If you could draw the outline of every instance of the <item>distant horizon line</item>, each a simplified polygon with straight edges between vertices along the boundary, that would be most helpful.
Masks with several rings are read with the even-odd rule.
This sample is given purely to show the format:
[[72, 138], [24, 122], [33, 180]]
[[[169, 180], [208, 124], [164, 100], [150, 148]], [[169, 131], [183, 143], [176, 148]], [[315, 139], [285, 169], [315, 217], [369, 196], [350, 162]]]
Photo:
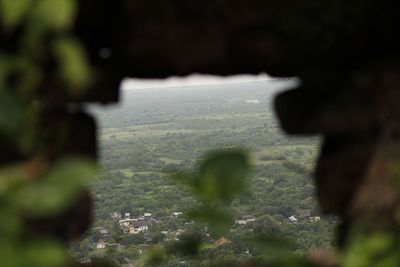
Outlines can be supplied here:
[[214, 76], [208, 75], [200, 75], [194, 74], [189, 76], [183, 77], [172, 77], [165, 79], [136, 79], [130, 78], [124, 79], [120, 86], [121, 90], [126, 91], [142, 90], [155, 89], [170, 89], [186, 87], [214, 86], [221, 85], [231, 85], [247, 83], [260, 82], [271, 82], [283, 80], [292, 80], [296, 78], [290, 78], [284, 79], [271, 77], [265, 74], [255, 75], [240, 75], [225, 77]]
[[235, 85], [251, 83], [266, 82], [274, 81], [278, 79], [274, 79], [272, 80], [267, 80], [247, 81], [240, 82], [220, 83], [200, 84], [180, 85], [176, 85], [157, 87], [153, 87], [133, 88], [125, 88], [121, 87], [121, 90], [128, 91], [132, 91], [139, 90], [137, 91], [144, 90], [148, 90], [167, 89], [171, 89], [189, 87], [203, 87], [223, 85]]

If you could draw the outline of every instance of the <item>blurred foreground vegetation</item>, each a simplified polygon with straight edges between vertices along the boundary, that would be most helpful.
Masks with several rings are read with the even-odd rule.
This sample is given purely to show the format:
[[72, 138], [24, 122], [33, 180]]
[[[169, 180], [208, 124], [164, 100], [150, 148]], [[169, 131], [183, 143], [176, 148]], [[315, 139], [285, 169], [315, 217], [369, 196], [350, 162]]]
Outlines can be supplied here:
[[72, 156], [49, 163], [46, 158], [46, 143], [39, 127], [43, 112], [51, 105], [41, 94], [41, 83], [47, 74], [49, 65], [52, 64], [52, 72], [72, 94], [81, 94], [90, 82], [91, 76], [84, 50], [80, 44], [69, 32], [74, 21], [77, 5], [76, 1], [70, 0], [51, 1], [45, 0], [34, 1], [30, 0], [0, 0], [0, 23], [1, 37], [0, 60], [0, 132], [1, 144], [0, 193], [0, 265], [7, 267], [25, 267], [64, 266], [72, 261], [63, 244], [57, 239], [35, 232], [30, 226], [30, 222], [40, 218], [61, 215], [83, 191], [88, 178], [96, 174], [96, 167], [94, 162], [85, 158]]

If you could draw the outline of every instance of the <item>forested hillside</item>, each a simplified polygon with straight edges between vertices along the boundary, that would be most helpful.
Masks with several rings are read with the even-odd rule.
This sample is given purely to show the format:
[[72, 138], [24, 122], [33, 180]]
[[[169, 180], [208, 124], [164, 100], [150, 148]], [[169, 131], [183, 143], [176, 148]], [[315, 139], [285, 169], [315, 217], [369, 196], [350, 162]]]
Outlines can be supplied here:
[[[190, 259], [177, 257], [166, 260], [165, 266], [196, 266], [209, 264], [211, 260], [216, 261], [247, 258], [257, 256], [257, 252], [239, 240], [249, 233], [263, 234], [283, 238], [291, 242], [293, 251], [301, 255], [316, 247], [330, 247], [332, 243], [332, 233], [335, 222], [334, 218], [322, 218], [313, 196], [314, 188], [311, 177], [314, 161], [317, 155], [318, 139], [286, 137], [279, 129], [272, 110], [271, 101], [275, 92], [288, 85], [288, 81], [268, 81], [240, 84], [123, 91], [122, 102], [118, 107], [105, 108], [95, 107], [90, 110], [99, 118], [102, 174], [92, 180], [90, 185], [95, 202], [94, 225], [83, 240], [70, 247], [81, 261], [89, 261], [99, 257], [104, 257], [113, 262], [128, 266], [141, 262], [147, 250], [181, 239], [187, 234], [194, 231], [200, 234], [208, 247], [204, 248], [200, 258]], [[198, 202], [188, 190], [171, 178], [179, 171], [192, 172], [207, 153], [220, 149], [242, 149], [248, 153], [253, 167], [246, 192], [228, 204], [233, 211], [235, 220], [228, 234], [217, 238], [209, 234], [207, 228], [193, 222], [185, 216], [187, 210], [197, 206]], [[124, 219], [129, 226], [124, 226]]]

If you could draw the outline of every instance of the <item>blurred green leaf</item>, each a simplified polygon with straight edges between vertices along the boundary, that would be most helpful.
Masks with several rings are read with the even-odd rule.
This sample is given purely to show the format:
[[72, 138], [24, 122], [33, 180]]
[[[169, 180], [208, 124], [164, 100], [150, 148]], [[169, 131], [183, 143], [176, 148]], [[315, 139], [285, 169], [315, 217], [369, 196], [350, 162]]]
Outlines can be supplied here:
[[10, 239], [16, 238], [16, 237], [21, 231], [23, 227], [21, 219], [18, 213], [15, 211], [11, 205], [7, 207], [0, 207], [2, 219], [0, 219], [0, 231], [1, 241], [5, 242], [5, 241], [9, 242]]
[[9, 166], [0, 168], [0, 196], [3, 195], [9, 191], [10, 189], [19, 185], [25, 180], [27, 179], [27, 177], [26, 173], [21, 166], [22, 165], [18, 165], [14, 166]]
[[21, 132], [19, 137], [18, 144], [20, 152], [25, 155], [30, 155], [40, 146], [42, 139], [40, 136], [40, 131], [36, 128], [39, 123], [39, 117], [41, 113], [42, 109], [42, 104], [38, 101], [32, 103], [26, 106], [26, 114], [25, 118], [24, 131]]
[[5, 90], [0, 90], [0, 133], [6, 134], [7, 136], [12, 137], [18, 136], [19, 132], [21, 128], [24, 116], [24, 108], [23, 103], [19, 100], [17, 96]]
[[392, 249], [391, 253], [389, 253], [382, 257], [376, 260], [374, 267], [392, 267], [396, 266], [396, 267], [400, 266], [400, 262], [398, 253], [400, 252], [396, 251], [398, 250], [394, 251]]
[[60, 184], [68, 187], [72, 187], [79, 183], [79, 187], [84, 183], [96, 173], [97, 169], [96, 164], [94, 160], [77, 157], [65, 159], [54, 165], [54, 166], [47, 175], [46, 181], [47, 180], [58, 185]]
[[193, 174], [189, 174], [184, 172], [177, 172], [172, 175], [168, 177], [180, 184], [192, 189], [194, 188], [194, 181]]
[[67, 258], [65, 250], [61, 245], [55, 242], [48, 240], [36, 240], [38, 239], [25, 243], [22, 249], [22, 253], [18, 256], [23, 258], [24, 264], [23, 266], [38, 267], [58, 267], [65, 266], [65, 262]]
[[4, 87], [6, 83], [6, 79], [9, 73], [10, 69], [10, 64], [12, 60], [11, 59], [9, 55], [5, 53], [0, 53], [0, 88]]
[[396, 238], [394, 233], [380, 231], [367, 233], [360, 230], [355, 230], [350, 233], [347, 247], [343, 259], [343, 267], [389, 267], [400, 266], [400, 259], [398, 253], [398, 248]]
[[188, 216], [195, 221], [208, 224], [208, 225], [213, 236], [218, 237], [224, 234], [233, 226], [234, 222], [233, 215], [220, 208], [214, 207], [201, 207], [188, 212]]
[[55, 42], [53, 47], [55, 55], [58, 61], [60, 74], [61, 78], [67, 83], [69, 84], [70, 88], [72, 94], [78, 94], [83, 93], [82, 89], [86, 89], [91, 80], [91, 74], [89, 64], [85, 52], [80, 43], [75, 40], [71, 38], [64, 37], [59, 39]]
[[10, 29], [15, 27], [19, 25], [32, 4], [32, 0], [0, 0], [0, 16], [2, 23], [6, 28]]
[[0, 264], [1, 266], [14, 267], [24, 267], [21, 257], [15, 243], [13, 242], [9, 242], [9, 240], [8, 239], [6, 243], [4, 240], [0, 240]]
[[248, 157], [241, 151], [218, 151], [220, 152], [215, 152], [209, 155], [200, 167], [199, 175], [195, 177], [193, 185], [195, 192], [206, 199], [211, 201], [218, 200], [225, 200], [245, 191], [247, 187], [246, 178], [250, 171], [250, 165]]
[[148, 267], [159, 266], [167, 259], [167, 254], [164, 248], [156, 247], [148, 250], [147, 250], [144, 256], [140, 265], [140, 266], [144, 267]]
[[33, 23], [37, 23], [41, 25], [41, 27], [58, 30], [68, 29], [73, 23], [76, 11], [76, 2], [73, 0], [56, 0], [58, 1], [50, 0], [37, 0], [32, 11], [31, 15], [32, 15], [31, 19]]
[[283, 259], [292, 258], [294, 257], [293, 250], [292, 246], [287, 242], [281, 239], [276, 238], [268, 236], [257, 236], [257, 237], [247, 240], [251, 243], [257, 248], [258, 248], [261, 253], [269, 258], [278, 259]]
[[24, 78], [22, 78], [15, 82], [14, 86], [14, 90], [18, 90], [18, 93], [23, 96], [27, 96], [31, 94], [40, 82], [42, 75], [40, 68], [33, 62], [29, 58], [22, 56], [13, 58], [12, 64], [12, 70], [14, 74]]
[[202, 245], [202, 241], [200, 236], [196, 235], [188, 235], [181, 237], [181, 241], [172, 242], [168, 245], [166, 249], [169, 254], [173, 254], [183, 256], [193, 256], [198, 255], [201, 249]]
[[68, 204], [72, 197], [61, 188], [54, 185], [47, 184], [41, 183], [33, 183], [25, 186], [16, 194], [17, 202], [22, 209], [28, 214], [39, 215], [53, 214], [62, 211]]
[[79, 195], [85, 184], [85, 180], [94, 175], [96, 169], [95, 164], [91, 161], [80, 159], [69, 159], [61, 162], [55, 165], [49, 173], [44, 177], [36, 181], [33, 181], [20, 188], [14, 195], [15, 201], [22, 210], [32, 215], [42, 215], [53, 214], [61, 212]]

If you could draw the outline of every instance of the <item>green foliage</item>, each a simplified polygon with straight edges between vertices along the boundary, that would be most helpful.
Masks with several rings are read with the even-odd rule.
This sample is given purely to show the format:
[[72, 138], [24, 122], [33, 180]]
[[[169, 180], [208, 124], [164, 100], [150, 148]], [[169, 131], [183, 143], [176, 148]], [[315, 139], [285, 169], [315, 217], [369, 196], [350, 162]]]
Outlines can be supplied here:
[[19, 25], [24, 18], [29, 9], [32, 4], [32, 0], [1, 0], [0, 3], [0, 12], [1, 16], [0, 16], [2, 24], [8, 29], [12, 29]]
[[49, 0], [39, 0], [35, 1], [29, 0], [0, 0], [0, 11], [2, 23], [8, 31], [14, 31], [17, 26], [24, 26], [24, 30], [19, 34], [19, 42], [15, 49], [16, 53], [10, 53], [7, 51], [0, 51], [0, 86], [4, 86], [5, 80], [10, 76], [17, 76], [18, 80], [13, 83], [13, 91], [20, 93], [20, 98], [30, 101], [23, 104], [27, 105], [34, 99], [30, 98], [38, 91], [38, 87], [43, 76], [47, 69], [49, 61], [56, 61], [59, 84], [63, 84], [72, 94], [78, 94], [84, 92], [91, 81], [92, 75], [86, 52], [82, 47], [78, 40], [68, 33], [74, 21], [77, 5], [76, 0], [61, 0], [57, 1]]
[[59, 244], [57, 242], [53, 242], [48, 240], [42, 240], [38, 239], [27, 243], [22, 247], [22, 255], [23, 262], [22, 266], [43, 267], [64, 266], [67, 259], [67, 256], [64, 248]]
[[142, 234], [138, 234], [136, 235], [123, 237], [121, 241], [120, 242], [121, 244], [126, 246], [137, 245], [143, 244], [144, 240], [144, 236]]
[[[79, 42], [71, 38], [64, 37], [58, 39], [54, 44], [54, 53], [58, 61], [59, 65], [59, 75], [63, 81], [70, 85], [71, 92], [74, 94], [78, 94], [82, 92], [82, 89], [86, 89], [91, 79], [91, 75], [89, 65], [85, 56], [85, 53]], [[53, 2], [55, 1], [49, 0]]]
[[43, 140], [39, 138], [41, 115], [45, 106], [42, 102], [44, 98], [42, 85], [44, 73], [49, 74], [49, 62], [58, 61], [59, 81], [52, 79], [55, 83], [62, 84], [73, 93], [85, 91], [90, 79], [90, 70], [84, 50], [69, 32], [75, 17], [77, 0], [0, 0], [0, 23], [6, 43], [11, 37], [15, 43], [10, 50], [9, 44], [3, 46], [0, 52], [0, 135], [4, 145], [2, 154], [15, 153], [27, 161], [13, 162], [13, 166], [1, 166], [0, 171], [0, 233], [0, 265], [10, 267], [62, 267], [69, 261], [65, 247], [57, 241], [35, 235], [26, 224], [26, 219], [41, 218], [59, 214], [69, 207], [81, 192], [88, 178], [94, 175], [96, 168], [94, 162], [80, 158], [62, 159], [46, 169], [35, 165], [33, 157], [41, 157]]
[[250, 164], [246, 154], [241, 151], [226, 150], [228, 151], [219, 151], [209, 154], [199, 168], [198, 172], [193, 174], [188, 174], [178, 173], [174, 178], [179, 182], [187, 186], [199, 197], [206, 201], [212, 202], [215, 201], [225, 201], [231, 199], [236, 195], [244, 192], [247, 188], [246, 178], [249, 174], [250, 170]]
[[344, 253], [343, 262], [343, 267], [392, 267], [400, 265], [399, 246], [399, 237], [395, 235], [390, 231], [365, 231], [361, 226], [356, 230], [355, 228], [349, 237], [347, 247]]
[[295, 257], [292, 246], [290, 243], [282, 239], [265, 235], [253, 237], [246, 241], [250, 242], [255, 247], [264, 255], [269, 259], [286, 259], [284, 260], [291, 259]]
[[243, 152], [237, 151], [221, 151], [213, 153], [207, 157], [200, 167], [198, 175], [195, 178], [193, 182], [193, 190], [200, 196], [211, 201], [218, 200], [222, 201], [233, 197], [236, 195], [245, 191], [247, 187], [246, 178], [249, 175], [250, 167], [249, 161], [247, 157]]
[[[281, 135], [267, 106], [242, 104], [249, 94], [266, 102], [270, 99], [264, 83], [259, 85], [247, 84], [243, 87], [186, 89], [165, 92], [161, 91], [125, 92], [121, 108], [113, 110], [93, 110], [100, 118], [101, 130], [101, 160], [106, 172], [90, 183], [95, 201], [95, 229], [106, 228], [111, 230], [110, 243], [118, 242], [125, 249], [140, 249], [147, 255], [149, 250], [142, 248], [166, 246], [161, 252], [161, 262], [157, 266], [210, 266], [250, 260], [259, 260], [272, 266], [308, 266], [300, 258], [314, 248], [331, 248], [334, 219], [324, 218], [319, 222], [311, 222], [305, 217], [296, 224], [289, 223], [288, 216], [297, 216], [300, 209], [311, 209], [313, 214], [319, 215], [313, 195], [314, 189], [310, 175], [316, 153], [317, 140], [289, 138]], [[130, 213], [135, 218], [149, 211], [159, 222], [151, 225], [142, 238], [132, 235], [136, 242], [131, 242], [120, 230], [117, 220], [110, 218], [110, 212]], [[72, 249], [80, 257], [92, 257], [102, 252], [94, 248], [99, 238], [97, 233], [90, 232], [83, 242], [92, 244], [90, 252], [81, 253], [81, 249]], [[254, 215], [256, 221], [243, 225], [234, 223], [244, 215]], [[127, 256], [129, 263], [136, 265], [145, 261], [146, 256]], [[173, 212], [180, 211], [184, 214], [176, 218], [169, 218]], [[117, 249], [108, 256], [116, 258], [119, 253]], [[237, 149], [237, 144], [246, 149]], [[209, 191], [207, 183], [213, 187]], [[122, 265], [128, 262], [117, 261]]]
[[64, 266], [67, 256], [65, 249], [61, 245], [56, 242], [50, 240], [46, 240], [39, 238], [38, 238], [22, 243], [16, 243], [15, 240], [7, 242], [0, 242], [0, 255], [2, 262], [2, 266], [19, 267], [29, 266], [36, 267], [59, 267]]
[[[202, 205], [191, 210], [187, 215], [193, 220], [202, 223], [206, 223], [215, 237], [224, 235], [233, 225], [233, 217], [232, 213], [227, 212], [228, 207], [222, 205], [226, 199], [243, 192], [243, 188], [227, 185], [233, 182], [244, 187], [250, 168], [247, 157], [243, 152], [231, 151], [221, 151], [212, 153], [200, 164], [199, 173], [192, 174], [195, 178], [190, 182], [181, 177], [177, 181], [182, 181], [185, 185], [190, 187], [198, 196]], [[309, 266], [309, 263], [298, 258], [294, 253], [290, 244], [275, 237], [263, 236], [256, 236], [252, 237], [246, 236], [241, 242], [251, 245], [256, 249], [264, 261], [268, 262], [277, 263], [281, 266]], [[162, 259], [167, 262], [171, 259], [169, 255], [175, 255], [183, 257], [189, 257], [199, 256], [202, 248], [206, 247], [199, 233], [190, 233], [179, 240], [167, 245], [165, 253]], [[211, 186], [216, 187], [215, 191], [210, 189]], [[202, 177], [205, 181], [200, 181]], [[218, 199], [221, 203], [216, 202]]]
[[145, 267], [152, 267], [159, 266], [166, 260], [167, 256], [165, 249], [157, 247], [158, 248], [153, 248], [151, 249], [146, 253], [144, 258], [143, 258], [140, 266]]
[[60, 213], [71, 204], [81, 192], [87, 179], [94, 175], [96, 169], [94, 163], [88, 160], [75, 158], [73, 159], [65, 160], [57, 164], [46, 174], [42, 178], [23, 185], [13, 191], [12, 196], [12, 201], [25, 213], [36, 216], [50, 215], [51, 214]]
[[59, 0], [55, 1], [51, 0], [37, 0], [32, 10], [31, 16], [34, 17], [35, 23], [41, 27], [46, 28], [52, 30], [65, 30], [69, 28], [72, 24], [75, 16], [76, 8], [76, 4], [75, 0]]
[[52, 267], [63, 266], [67, 258], [66, 252], [64, 247], [55, 241], [31, 235], [31, 237], [28, 241], [20, 238], [27, 234], [22, 220], [28, 216], [47, 216], [63, 212], [78, 195], [81, 191], [85, 180], [94, 174], [96, 168], [92, 161], [76, 158], [61, 161], [57, 164], [41, 177], [34, 179], [19, 165], [12, 167], [0, 169], [0, 208], [2, 216], [7, 219], [0, 220], [0, 235], [3, 237], [0, 240], [0, 257], [5, 266], [9, 266], [22, 267], [26, 266], [41, 267]]
[[248, 158], [243, 152], [239, 151], [219, 151], [209, 154], [201, 164], [198, 171], [190, 176], [180, 174], [174, 178], [187, 186], [198, 196], [200, 201], [203, 202], [201, 207], [197, 207], [188, 212], [188, 216], [195, 221], [200, 222], [207, 223], [211, 229], [212, 233], [217, 236], [225, 233], [233, 225], [234, 221], [232, 214], [226, 211], [223, 207], [227, 200], [232, 200], [233, 197], [246, 190], [247, 186], [246, 179], [250, 171], [250, 166]]
[[200, 252], [203, 242], [202, 243], [202, 238], [198, 235], [194, 234], [190, 234], [190, 235], [183, 236], [180, 241], [172, 242], [171, 243], [166, 245], [166, 249], [167, 253], [174, 254], [182, 256], [197, 256]]
[[202, 223], [208, 224], [210, 228], [212, 235], [216, 237], [224, 235], [234, 224], [233, 214], [226, 211], [227, 210], [217, 205], [205, 205], [207, 206], [197, 207], [189, 211], [187, 216], [197, 222]]
[[[18, 136], [18, 133], [22, 126], [25, 113], [25, 108], [23, 104], [20, 100], [16, 95], [9, 92], [0, 88], [0, 131], [4, 134], [9, 137], [14, 136]], [[9, 115], [12, 114], [12, 116]]]

